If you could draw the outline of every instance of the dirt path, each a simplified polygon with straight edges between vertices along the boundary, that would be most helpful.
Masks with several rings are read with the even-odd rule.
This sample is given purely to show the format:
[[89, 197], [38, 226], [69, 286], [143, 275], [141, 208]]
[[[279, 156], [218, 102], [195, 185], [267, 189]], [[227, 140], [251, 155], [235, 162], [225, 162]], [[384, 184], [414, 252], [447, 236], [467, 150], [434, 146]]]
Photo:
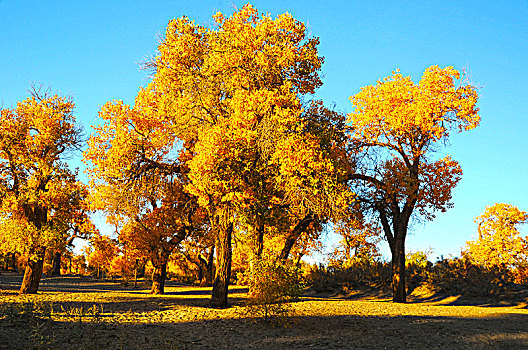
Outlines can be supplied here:
[[211, 309], [207, 307], [211, 289], [181, 286], [169, 283], [166, 296], [148, 296], [148, 285], [143, 285], [141, 289], [125, 288], [119, 284], [76, 277], [62, 277], [44, 280], [39, 294], [32, 296], [17, 296], [16, 277], [2, 274], [0, 278], [0, 349], [22, 349], [41, 348], [64, 349], [327, 349], [444, 349], [477, 348], [517, 349], [528, 348], [528, 310], [524, 304], [513, 306], [489, 306], [453, 305], [454, 298], [422, 303], [395, 304], [386, 299], [364, 297], [352, 300], [309, 296], [294, 304], [295, 315], [287, 328], [262, 321], [254, 321], [246, 316], [244, 307], [245, 289], [234, 287], [230, 292], [231, 308], [223, 310]]

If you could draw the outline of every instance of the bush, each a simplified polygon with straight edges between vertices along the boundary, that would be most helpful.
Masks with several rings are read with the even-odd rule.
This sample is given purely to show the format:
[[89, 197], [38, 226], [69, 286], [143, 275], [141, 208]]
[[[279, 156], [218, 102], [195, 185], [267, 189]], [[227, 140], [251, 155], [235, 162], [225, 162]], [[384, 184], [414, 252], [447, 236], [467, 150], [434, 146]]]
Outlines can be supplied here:
[[406, 253], [406, 273], [407, 291], [409, 295], [413, 290], [420, 285], [425, 282], [430, 282], [433, 268], [433, 264], [427, 259], [427, 253], [422, 251]]
[[[451, 295], [460, 295], [466, 297], [509, 297], [528, 285], [528, 264], [514, 269], [498, 266], [487, 268], [476, 264], [466, 256], [459, 258], [442, 259], [433, 264], [427, 260], [427, 253], [418, 251], [418, 252], [406, 254], [406, 271], [407, 293], [411, 294], [414, 289], [422, 285], [437, 293]], [[314, 266], [308, 274], [307, 281], [314, 291], [320, 293], [347, 293], [355, 289], [373, 288], [381, 290], [389, 290], [392, 281], [391, 268], [391, 263], [364, 258], [358, 258], [339, 263], [335, 261], [329, 266]]]
[[247, 309], [252, 318], [263, 317], [265, 320], [272, 319], [284, 320], [284, 318], [293, 314], [290, 302], [297, 300], [302, 294], [304, 287], [302, 280], [302, 274], [300, 269], [290, 262], [276, 261], [268, 259], [255, 262], [249, 281], [249, 296], [247, 302]]
[[471, 297], [483, 297], [496, 296], [508, 293], [508, 288], [514, 284], [514, 278], [510, 270], [497, 267], [490, 269], [475, 264], [463, 256], [462, 258], [456, 258], [440, 260], [433, 267], [429, 283], [434, 286], [439, 292], [454, 295], [461, 295]]
[[375, 288], [384, 290], [389, 288], [391, 283], [391, 274], [390, 263], [381, 261], [367, 257], [361, 257], [348, 260], [343, 263], [335, 262], [327, 267], [321, 266], [314, 266], [307, 275], [307, 280], [313, 290], [318, 293], [325, 292], [347, 292], [356, 288], [363, 287]]

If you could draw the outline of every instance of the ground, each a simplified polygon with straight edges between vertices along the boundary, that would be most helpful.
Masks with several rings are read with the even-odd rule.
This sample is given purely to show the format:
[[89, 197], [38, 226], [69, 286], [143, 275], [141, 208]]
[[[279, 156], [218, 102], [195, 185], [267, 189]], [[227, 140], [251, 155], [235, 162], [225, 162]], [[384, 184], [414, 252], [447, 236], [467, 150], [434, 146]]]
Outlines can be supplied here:
[[395, 304], [385, 295], [365, 294], [353, 294], [346, 297], [334, 297], [308, 294], [292, 305], [295, 315], [284, 325], [248, 318], [244, 304], [246, 289], [234, 286], [230, 290], [231, 307], [226, 309], [212, 309], [207, 307], [210, 295], [210, 288], [189, 287], [169, 282], [164, 296], [150, 296], [148, 284], [144, 283], [135, 288], [110, 281], [101, 281], [89, 277], [67, 276], [42, 279], [38, 295], [18, 296], [21, 276], [3, 271], [0, 275], [0, 349], [251, 349], [447, 349], [476, 348], [519, 349], [528, 347], [528, 308], [526, 302], [498, 303], [478, 301], [477, 305], [468, 305], [455, 297], [439, 298], [412, 298], [408, 304]]

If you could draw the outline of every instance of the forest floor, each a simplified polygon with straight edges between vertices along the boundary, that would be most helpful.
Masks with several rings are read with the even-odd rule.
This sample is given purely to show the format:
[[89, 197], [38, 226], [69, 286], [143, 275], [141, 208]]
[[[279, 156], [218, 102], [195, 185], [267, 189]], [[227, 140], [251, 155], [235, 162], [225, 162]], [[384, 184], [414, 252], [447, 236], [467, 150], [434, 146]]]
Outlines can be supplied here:
[[90, 277], [64, 276], [42, 279], [38, 294], [26, 296], [17, 295], [22, 276], [12, 273], [0, 272], [0, 349], [342, 349], [456, 349], [467, 348], [528, 349], [528, 299], [496, 302], [492, 300], [462, 300], [456, 297], [413, 296], [408, 304], [393, 304], [387, 295], [373, 292], [352, 293], [345, 297], [341, 297], [307, 294], [291, 305], [294, 314], [284, 325], [249, 317], [244, 306], [247, 289], [235, 286], [230, 287], [230, 309], [209, 309], [210, 288], [190, 287], [167, 281], [165, 295], [155, 296], [149, 295], [149, 285], [144, 282], [136, 288], [107, 280], [97, 280]]

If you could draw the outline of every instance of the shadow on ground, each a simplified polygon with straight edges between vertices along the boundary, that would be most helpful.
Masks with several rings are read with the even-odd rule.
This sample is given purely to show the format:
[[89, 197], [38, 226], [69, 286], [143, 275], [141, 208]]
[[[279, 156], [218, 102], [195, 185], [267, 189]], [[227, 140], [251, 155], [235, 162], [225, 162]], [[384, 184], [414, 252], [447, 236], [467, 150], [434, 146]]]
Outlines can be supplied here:
[[294, 317], [286, 328], [263, 321], [251, 322], [251, 320], [242, 318], [211, 320], [195, 322], [158, 322], [135, 324], [131, 323], [119, 324], [112, 322], [81, 323], [77, 322], [60, 322], [48, 320], [36, 320], [25, 322], [26, 327], [22, 328], [15, 324], [24, 320], [10, 320], [11, 324], [4, 323], [0, 324], [0, 334], [5, 341], [0, 344], [0, 349], [24, 349], [35, 348], [72, 349], [144, 349], [148, 348], [165, 349], [338, 349], [346, 348], [365, 349], [401, 348], [402, 349], [443, 349], [482, 348], [519, 349], [528, 347], [528, 315], [503, 315], [492, 319], [441, 317], [420, 317], [416, 316], [394, 317], [348, 316], [320, 317]]
[[[342, 297], [312, 294], [302, 298], [298, 304], [304, 313], [290, 319], [287, 327], [247, 318], [242, 308], [236, 307], [226, 310], [213, 310], [208, 308], [210, 289], [185, 286], [167, 281], [167, 295], [155, 296], [148, 295], [148, 288], [138, 290], [115, 283], [76, 276], [66, 276], [44, 279], [41, 291], [35, 296], [17, 296], [21, 276], [2, 273], [0, 277], [0, 349], [149, 349], [340, 349], [344, 348], [365, 349], [440, 349], [485, 348], [515, 349], [528, 348], [528, 315], [524, 311], [508, 309], [487, 310], [493, 313], [482, 313], [483, 317], [466, 317], [466, 309], [457, 307], [460, 298], [436, 296], [411, 300], [411, 304], [426, 301], [427, 314], [399, 316], [372, 316], [385, 312], [396, 315], [401, 304], [392, 304], [387, 296], [376, 294], [372, 291], [358, 292]], [[233, 287], [230, 291], [230, 303], [235, 306], [243, 305], [247, 288]], [[332, 316], [332, 308], [338, 309], [344, 305], [356, 305], [352, 315]], [[50, 303], [59, 316], [51, 317], [40, 311], [33, 312], [31, 308], [42, 307], [41, 303]], [[77, 311], [95, 309], [101, 314], [96, 317], [78, 316]], [[440, 307], [449, 316], [437, 316], [433, 302]], [[460, 311], [456, 315], [447, 309]]]

